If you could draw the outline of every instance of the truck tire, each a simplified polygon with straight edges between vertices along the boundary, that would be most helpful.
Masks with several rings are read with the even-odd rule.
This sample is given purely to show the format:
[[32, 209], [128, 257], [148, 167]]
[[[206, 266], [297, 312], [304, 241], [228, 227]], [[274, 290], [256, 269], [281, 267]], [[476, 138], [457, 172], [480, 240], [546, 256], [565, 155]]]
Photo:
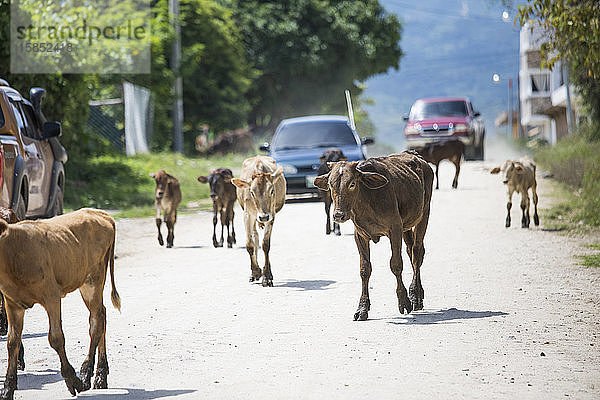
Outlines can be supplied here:
[[18, 219], [21, 221], [25, 219], [27, 210], [25, 200], [22, 193], [19, 194], [19, 199], [14, 211]]
[[55, 200], [52, 210], [52, 215], [49, 216], [52, 217], [63, 214], [63, 200], [64, 196], [63, 191], [60, 185], [57, 185], [56, 189], [56, 193]]

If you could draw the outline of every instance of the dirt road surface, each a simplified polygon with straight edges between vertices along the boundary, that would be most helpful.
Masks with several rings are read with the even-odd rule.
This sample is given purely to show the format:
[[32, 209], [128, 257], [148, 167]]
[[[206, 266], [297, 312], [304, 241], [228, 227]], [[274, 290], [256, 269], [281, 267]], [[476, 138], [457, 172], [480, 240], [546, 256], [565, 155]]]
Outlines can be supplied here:
[[[573, 255], [585, 253], [585, 239], [569, 238], [537, 228], [521, 229], [518, 202], [513, 209], [514, 227], [504, 229], [505, 207], [504, 189], [499, 177], [488, 174], [493, 162], [464, 164], [458, 190], [450, 189], [454, 167], [443, 164], [440, 189], [434, 193], [422, 277], [425, 294], [425, 310], [408, 315], [398, 314], [394, 277], [389, 269], [390, 245], [385, 239], [372, 247], [371, 309], [368, 322], [354, 322], [352, 318], [360, 296], [359, 268], [351, 221], [342, 225], [342, 237], [325, 236], [323, 208], [321, 203], [287, 204], [275, 220], [271, 251], [275, 288], [266, 288], [248, 282], [250, 270], [240, 209], [236, 214], [237, 245], [232, 249], [211, 246], [212, 216], [208, 213], [180, 216], [175, 232], [175, 249], [158, 247], [153, 219], [118, 220], [116, 282], [123, 301], [122, 314], [109, 306], [109, 284], [105, 292], [108, 320], [109, 387], [106, 391], [92, 390], [78, 396], [87, 399], [436, 399], [448, 398], [479, 399], [600, 399], [600, 271], [577, 266]], [[26, 312], [24, 334], [27, 369], [20, 373], [16, 399], [70, 399], [61, 376], [58, 357], [47, 343], [47, 317], [39, 305]], [[69, 358], [78, 371], [88, 347], [88, 314], [78, 294], [73, 292], [63, 300], [63, 321]], [[404, 282], [409, 285], [413, 273], [405, 256]], [[541, 206], [548, 203], [541, 181]], [[6, 366], [4, 337], [0, 360]]]

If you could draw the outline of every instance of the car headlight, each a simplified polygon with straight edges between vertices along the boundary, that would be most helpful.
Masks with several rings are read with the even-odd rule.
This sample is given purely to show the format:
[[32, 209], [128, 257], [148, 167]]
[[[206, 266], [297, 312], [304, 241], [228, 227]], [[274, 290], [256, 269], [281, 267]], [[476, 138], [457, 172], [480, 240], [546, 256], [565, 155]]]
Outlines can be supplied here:
[[411, 126], [407, 126], [406, 129], [405, 133], [408, 134], [417, 134], [420, 132], [421, 128], [420, 124], [417, 123]]
[[290, 164], [280, 164], [283, 170], [283, 172], [285, 175], [289, 175], [296, 174], [298, 171], [296, 167]]
[[455, 131], [458, 132], [465, 132], [469, 131], [469, 129], [468, 125], [464, 124], [456, 124], [455, 127]]

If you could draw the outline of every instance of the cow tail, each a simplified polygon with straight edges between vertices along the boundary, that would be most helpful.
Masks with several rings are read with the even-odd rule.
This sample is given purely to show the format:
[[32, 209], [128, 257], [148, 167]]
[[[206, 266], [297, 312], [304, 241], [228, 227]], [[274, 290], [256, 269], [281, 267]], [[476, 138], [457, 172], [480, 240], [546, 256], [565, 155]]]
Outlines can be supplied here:
[[111, 300], [114, 307], [120, 311], [121, 311], [121, 299], [119, 294], [115, 286], [114, 273], [114, 259], [115, 241], [113, 241], [110, 250], [110, 268], [111, 290]]

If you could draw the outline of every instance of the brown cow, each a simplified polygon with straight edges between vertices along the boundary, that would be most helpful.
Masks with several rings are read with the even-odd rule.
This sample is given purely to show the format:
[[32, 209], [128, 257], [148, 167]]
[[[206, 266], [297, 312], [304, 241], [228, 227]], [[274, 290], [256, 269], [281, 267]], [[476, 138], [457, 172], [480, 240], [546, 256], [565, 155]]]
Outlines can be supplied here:
[[537, 188], [537, 184], [535, 176], [536, 172], [536, 165], [530, 160], [525, 157], [517, 161], [507, 160], [501, 167], [497, 167], [491, 170], [491, 174], [497, 174], [502, 172], [503, 178], [503, 183], [507, 185], [507, 193], [508, 197], [507, 206], [507, 215], [505, 225], [508, 228], [511, 224], [511, 218], [510, 213], [512, 205], [512, 196], [515, 191], [521, 194], [522, 223], [521, 228], [529, 228], [530, 222], [530, 213], [529, 215], [530, 201], [528, 191], [531, 187], [534, 206], [534, 225], [539, 226], [539, 219], [537, 207], [538, 201]]
[[239, 129], [220, 133], [210, 142], [205, 135], [200, 135], [196, 137], [196, 142], [195, 146], [197, 151], [203, 155], [210, 155], [219, 154], [223, 155], [229, 153], [238, 153], [247, 154], [252, 149], [253, 145], [252, 134], [250, 130], [246, 129]]
[[[362, 279], [362, 292], [357, 310], [354, 316], [354, 320], [366, 320], [370, 309], [369, 288], [369, 280], [371, 269], [369, 241], [377, 243], [382, 236], [387, 236], [391, 244], [392, 256], [390, 260], [390, 267], [397, 280], [397, 293], [399, 312], [423, 309], [424, 294], [420, 276], [420, 270], [425, 252], [423, 242], [428, 223], [433, 181], [433, 171], [427, 162], [414, 152], [405, 153], [368, 159], [360, 162], [338, 162], [329, 164], [332, 171], [315, 179], [315, 185], [322, 190], [330, 190], [334, 204], [334, 221], [342, 223], [351, 218], [355, 227], [354, 237], [360, 256], [360, 275]], [[413, 267], [413, 278], [410, 288], [410, 300], [402, 280], [402, 260], [401, 251], [403, 238]]]
[[176, 178], [162, 170], [155, 173], [151, 173], [150, 176], [155, 179], [156, 184], [155, 197], [155, 204], [156, 214], [155, 219], [158, 231], [158, 241], [161, 247], [164, 243], [161, 231], [161, 211], [164, 211], [164, 221], [168, 229], [167, 242], [167, 248], [173, 247], [174, 233], [174, 226], [176, 222], [178, 205], [181, 203], [182, 197], [179, 182]]
[[460, 167], [461, 159], [464, 153], [465, 149], [463, 142], [456, 140], [450, 140], [448, 141], [440, 142], [427, 144], [427, 145], [414, 148], [426, 161], [435, 165], [436, 186], [435, 189], [439, 189], [439, 164], [442, 160], [447, 159], [455, 165], [455, 176], [452, 184], [452, 188], [456, 189], [458, 185], [458, 178], [460, 171]]
[[[48, 314], [49, 322], [48, 340], [51, 346], [58, 354], [61, 362], [61, 372], [70, 393], [74, 395], [91, 387], [91, 378], [94, 371], [95, 355], [98, 349], [98, 364], [93, 388], [107, 388], [108, 363], [106, 353], [106, 310], [103, 304], [103, 290], [108, 268], [110, 268], [111, 288], [111, 298], [113, 306], [120, 310], [120, 297], [115, 287], [114, 275], [115, 223], [109, 214], [101, 210], [83, 209], [46, 220], [26, 221], [11, 225], [0, 219], [0, 289], [5, 295], [9, 326], [7, 345], [8, 349], [8, 368], [1, 399], [12, 399], [17, 386], [17, 358], [21, 345], [24, 312], [35, 304], [41, 304]], [[67, 358], [61, 320], [61, 298], [78, 288], [90, 314], [90, 345], [88, 354], [82, 365], [79, 379]], [[28, 251], [22, 251], [25, 243]]]
[[[283, 175], [282, 167], [277, 167], [275, 160], [270, 157], [260, 155], [246, 159], [243, 163], [240, 178], [233, 178], [232, 182], [237, 188], [237, 198], [244, 212], [244, 220], [246, 231], [246, 248], [250, 256], [251, 272], [250, 282], [257, 281], [262, 276], [262, 286], [273, 286], [273, 277], [269, 257], [271, 234], [276, 213], [280, 211], [285, 203], [286, 187], [286, 181]], [[259, 238], [256, 226], [257, 222], [259, 227], [265, 229], [262, 246], [265, 257], [264, 269], [261, 271], [257, 261], [259, 244]]]
[[[328, 162], [347, 161], [347, 157], [344, 156], [342, 150], [335, 148], [327, 149], [320, 158], [321, 163], [318, 170], [318, 175], [324, 175], [329, 171]], [[325, 205], [326, 221], [326, 233], [328, 236], [331, 232], [330, 208], [332, 203], [331, 195], [329, 191], [320, 191], [320, 196]], [[333, 224], [333, 230], [336, 235], [341, 235], [339, 223], [335, 222]]]
[[[198, 181], [202, 183], [209, 183], [210, 189], [210, 196], [213, 202], [213, 247], [222, 247], [224, 242], [223, 235], [224, 228], [226, 225], [228, 234], [227, 239], [228, 248], [231, 248], [236, 242], [234, 226], [234, 206], [236, 198], [236, 188], [231, 182], [233, 175], [232, 171], [227, 168], [220, 168], [213, 171], [207, 176], [198, 176]], [[216, 231], [216, 226], [219, 214], [221, 219], [221, 238], [217, 242]], [[230, 231], [230, 224], [231, 226], [231, 234]]]

